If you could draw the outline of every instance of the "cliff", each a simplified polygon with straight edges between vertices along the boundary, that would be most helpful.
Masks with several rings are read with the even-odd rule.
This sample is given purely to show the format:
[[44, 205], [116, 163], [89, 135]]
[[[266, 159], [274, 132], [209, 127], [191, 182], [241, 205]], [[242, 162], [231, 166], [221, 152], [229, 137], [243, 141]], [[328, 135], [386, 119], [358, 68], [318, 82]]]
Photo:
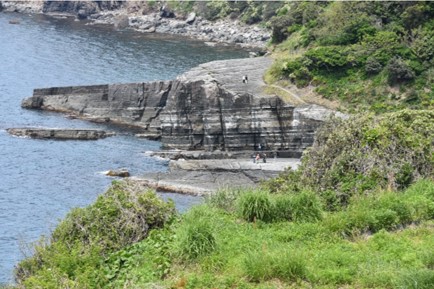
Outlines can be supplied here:
[[[181, 75], [172, 81], [141, 83], [115, 84], [69, 87], [58, 87], [35, 89], [32, 97], [23, 101], [22, 106], [26, 108], [41, 109], [69, 113], [85, 119], [123, 124], [140, 128], [143, 134], [148, 137], [161, 140], [163, 148], [217, 150], [249, 150], [261, 148], [272, 150], [286, 151], [291, 156], [299, 156], [304, 149], [312, 144], [314, 132], [324, 118], [334, 112], [320, 106], [305, 104], [300, 105], [283, 101], [277, 96], [266, 92], [262, 76], [272, 61], [269, 57], [218, 61], [203, 64]], [[248, 82], [243, 84], [243, 78], [247, 74]]]

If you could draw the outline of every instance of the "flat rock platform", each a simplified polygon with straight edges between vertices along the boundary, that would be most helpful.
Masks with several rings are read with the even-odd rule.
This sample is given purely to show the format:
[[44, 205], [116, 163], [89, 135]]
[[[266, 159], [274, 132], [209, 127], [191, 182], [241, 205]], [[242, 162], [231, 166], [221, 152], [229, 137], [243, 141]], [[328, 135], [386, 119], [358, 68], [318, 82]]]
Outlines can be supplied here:
[[253, 163], [253, 159], [230, 159], [208, 160], [178, 160], [169, 162], [169, 172], [153, 173], [138, 177], [132, 177], [131, 179], [138, 182], [143, 185], [162, 191], [175, 192], [194, 195], [208, 195], [222, 189], [252, 188], [257, 186], [261, 181], [275, 177], [287, 168], [296, 169], [300, 163], [300, 159], [280, 158], [269, 158], [265, 164], [261, 160], [257, 163]]

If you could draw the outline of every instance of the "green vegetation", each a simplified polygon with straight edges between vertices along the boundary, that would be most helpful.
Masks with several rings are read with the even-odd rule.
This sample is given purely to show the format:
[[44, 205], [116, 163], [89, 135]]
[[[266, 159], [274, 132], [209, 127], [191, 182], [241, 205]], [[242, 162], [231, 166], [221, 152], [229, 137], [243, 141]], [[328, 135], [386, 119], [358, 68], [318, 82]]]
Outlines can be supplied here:
[[144, 192], [132, 183], [116, 182], [108, 192], [87, 208], [73, 210], [57, 227], [50, 238], [36, 245], [34, 254], [20, 263], [16, 272], [18, 288], [431, 288], [434, 284], [434, 237], [434, 141], [434, 115], [432, 111], [415, 111], [406, 110], [377, 116], [371, 115], [355, 117], [345, 120], [331, 119], [318, 134], [315, 144], [304, 156], [300, 170], [286, 172], [255, 190], [226, 190], [210, 197], [203, 205], [195, 207], [182, 216], [174, 215], [173, 204], [161, 201], [151, 192]]
[[272, 30], [272, 40], [274, 44], [274, 54], [277, 59], [265, 78], [271, 83], [284, 79], [288, 80], [298, 87], [313, 85], [317, 93], [327, 99], [340, 101], [343, 109], [351, 112], [367, 110], [378, 112], [394, 111], [405, 108], [434, 108], [434, 102], [434, 47], [434, 2], [345, 2], [298, 2], [286, 4], [268, 23]]
[[[129, 266], [129, 256], [133, 259], [137, 257], [126, 254], [119, 254], [118, 251], [126, 247], [132, 250], [139, 250], [136, 244], [147, 237], [150, 230], [163, 227], [166, 223], [170, 223], [175, 217], [175, 211], [173, 202], [165, 203], [151, 191], [142, 191], [140, 187], [134, 184], [114, 182], [111, 188], [97, 199], [95, 203], [86, 208], [79, 208], [72, 210], [53, 232], [50, 238], [42, 238], [39, 243], [35, 244], [33, 256], [22, 261], [16, 269], [16, 278], [20, 286], [27, 288], [102, 288], [104, 284], [116, 276], [117, 270], [106, 270], [105, 260], [113, 260], [118, 264]], [[111, 269], [117, 269], [112, 265]]]
[[263, 22], [272, 27], [276, 61], [266, 77], [267, 81], [289, 81], [300, 87], [314, 85], [318, 93], [329, 99], [337, 99], [351, 111], [368, 110], [373, 112], [354, 115], [346, 119], [330, 118], [316, 134], [314, 145], [303, 154], [302, 163], [297, 171], [286, 171], [276, 178], [265, 182], [257, 190], [226, 190], [209, 197], [203, 205], [195, 207], [183, 215], [176, 214], [172, 202], [163, 202], [155, 194], [129, 182], [117, 182], [90, 207], [73, 210], [58, 226], [50, 236], [35, 244], [33, 254], [18, 265], [16, 275], [18, 288], [254, 288], [385, 288], [434, 288], [434, 135], [433, 54], [434, 2], [278, 2], [232, 1], [182, 2], [171, 1], [170, 5], [185, 12], [196, 10], [210, 20], [222, 17], [238, 17], [247, 23]]
[[270, 181], [269, 188], [274, 192], [283, 192], [288, 190], [301, 191], [304, 186], [328, 199], [329, 207], [344, 205], [352, 196], [362, 193], [368, 193], [379, 188], [390, 190], [403, 189], [410, 185], [415, 179], [434, 176], [434, 146], [433, 142], [434, 130], [434, 111], [430, 110], [413, 111], [408, 109], [396, 112], [384, 114], [377, 116], [370, 114], [353, 116], [345, 120], [336, 118], [329, 121], [316, 133], [316, 138], [313, 146], [304, 153], [301, 168], [296, 172], [289, 171], [278, 178]]

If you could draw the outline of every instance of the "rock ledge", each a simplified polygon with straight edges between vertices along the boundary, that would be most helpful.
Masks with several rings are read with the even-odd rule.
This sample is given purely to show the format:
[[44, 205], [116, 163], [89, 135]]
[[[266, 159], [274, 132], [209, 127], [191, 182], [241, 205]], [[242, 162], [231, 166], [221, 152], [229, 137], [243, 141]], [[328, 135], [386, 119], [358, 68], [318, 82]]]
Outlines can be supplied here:
[[107, 132], [102, 130], [88, 129], [63, 129], [41, 128], [10, 128], [6, 130], [9, 134], [20, 137], [27, 137], [39, 139], [47, 139], [70, 140], [95, 140], [115, 135], [115, 132]]

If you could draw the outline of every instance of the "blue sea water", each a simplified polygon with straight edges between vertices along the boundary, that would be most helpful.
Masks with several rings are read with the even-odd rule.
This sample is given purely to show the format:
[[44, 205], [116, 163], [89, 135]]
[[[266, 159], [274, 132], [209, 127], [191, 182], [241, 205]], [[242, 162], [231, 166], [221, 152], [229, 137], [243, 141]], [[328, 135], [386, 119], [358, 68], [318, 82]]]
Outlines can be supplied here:
[[[79, 120], [71, 120], [60, 114], [22, 109], [20, 105], [23, 98], [31, 96], [34, 88], [160, 80], [172, 79], [181, 73], [199, 64], [213, 60], [246, 57], [248, 52], [232, 48], [210, 47], [197, 41], [158, 35], [146, 35], [127, 30], [115, 31], [109, 26], [86, 25], [67, 19], [56, 19], [43, 16], [0, 13], [0, 232], [0, 284], [13, 282], [13, 267], [23, 256], [23, 250], [42, 235], [46, 235], [71, 208], [85, 206], [93, 202], [110, 184], [112, 180], [101, 173], [106, 170], [126, 167], [134, 176], [153, 171], [165, 171], [168, 164], [164, 161], [148, 157], [143, 152], [159, 149], [161, 143], [137, 138], [120, 128], [108, 127]], [[122, 133], [116, 136], [96, 141], [69, 141], [37, 140], [10, 136], [4, 129], [25, 126], [68, 128], [93, 128], [114, 129]], [[172, 194], [166, 195], [174, 199], [181, 211], [201, 200], [194, 197]], [[9, 24], [11, 19], [18, 20], [20, 24]]]

